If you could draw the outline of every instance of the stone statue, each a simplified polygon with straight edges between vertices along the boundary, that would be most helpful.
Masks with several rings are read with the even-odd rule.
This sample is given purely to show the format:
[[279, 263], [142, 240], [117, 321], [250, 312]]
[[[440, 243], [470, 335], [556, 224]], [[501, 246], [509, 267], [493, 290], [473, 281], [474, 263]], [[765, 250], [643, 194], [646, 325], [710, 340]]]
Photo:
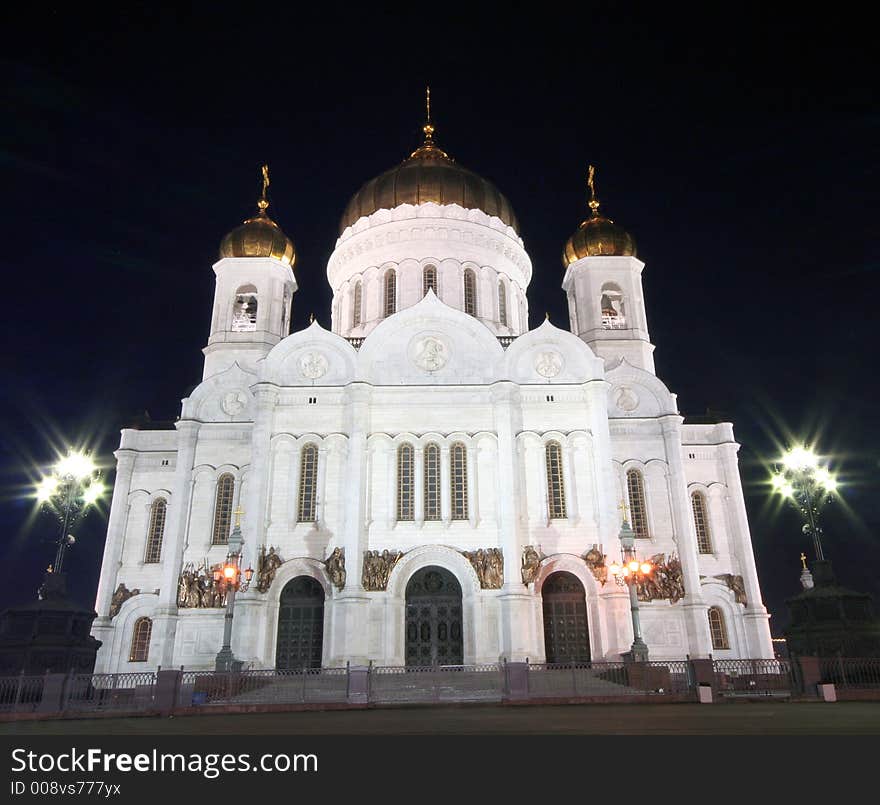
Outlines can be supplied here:
[[736, 603], [747, 604], [746, 594], [743, 579], [741, 575], [725, 574], [715, 575], [715, 578], [722, 580], [734, 594]]
[[390, 551], [386, 548], [380, 555], [378, 550], [366, 551], [364, 555], [362, 578], [362, 585], [366, 591], [382, 591], [387, 589], [388, 581], [392, 570], [403, 554], [401, 551]]
[[481, 549], [474, 552], [461, 552], [469, 560], [477, 575], [482, 589], [500, 589], [503, 584], [503, 556], [501, 550], [497, 548]]
[[639, 599], [643, 601], [649, 601], [657, 599], [669, 599], [672, 604], [683, 598], [685, 593], [680, 560], [674, 554], [667, 560], [665, 554], [661, 553], [651, 557], [650, 561], [654, 567], [653, 572], [636, 586]]
[[273, 582], [277, 569], [284, 563], [280, 556], [276, 551], [274, 547], [270, 547], [268, 554], [263, 546], [258, 559], [258, 564], [256, 588], [258, 592], [263, 593], [267, 592]]
[[178, 585], [177, 606], [183, 608], [217, 608], [225, 606], [225, 595], [220, 586], [215, 584], [213, 580], [213, 569], [209, 572], [205, 565], [196, 568], [192, 563], [186, 563], [179, 577]]
[[120, 582], [116, 590], [112, 595], [109, 613], [111, 619], [117, 615], [125, 601], [134, 596], [140, 594], [140, 589], [129, 590], [124, 583]]
[[340, 590], [344, 588], [346, 580], [344, 549], [338, 547], [333, 550], [331, 555], [325, 562], [327, 572], [333, 585]]
[[532, 546], [526, 546], [523, 552], [521, 572], [522, 576], [522, 582], [526, 585], [534, 583], [539, 573], [541, 558], [536, 549]]
[[603, 587], [606, 582], [608, 571], [605, 561], [605, 555], [601, 553], [595, 545], [583, 556], [585, 562], [595, 578]]

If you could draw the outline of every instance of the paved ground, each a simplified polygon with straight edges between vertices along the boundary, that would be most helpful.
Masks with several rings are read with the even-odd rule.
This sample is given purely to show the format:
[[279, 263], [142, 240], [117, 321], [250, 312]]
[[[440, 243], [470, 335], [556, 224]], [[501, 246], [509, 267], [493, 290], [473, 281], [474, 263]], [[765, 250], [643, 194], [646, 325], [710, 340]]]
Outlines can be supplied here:
[[0, 734], [90, 734], [97, 735], [120, 734], [253, 734], [338, 735], [347, 734], [608, 734], [724, 734], [787, 735], [802, 734], [855, 735], [880, 734], [880, 702], [799, 703], [783, 702], [741, 702], [710, 705], [689, 704], [623, 705], [499, 706], [420, 707], [338, 711], [320, 711], [232, 715], [213, 715], [166, 718], [155, 717], [0, 723]]

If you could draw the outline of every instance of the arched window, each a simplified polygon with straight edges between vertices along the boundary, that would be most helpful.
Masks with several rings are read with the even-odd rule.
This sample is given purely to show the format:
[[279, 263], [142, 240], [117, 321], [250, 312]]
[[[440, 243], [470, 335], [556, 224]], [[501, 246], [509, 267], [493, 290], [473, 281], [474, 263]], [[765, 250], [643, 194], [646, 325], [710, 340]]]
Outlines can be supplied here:
[[160, 497], [155, 499], [151, 505], [149, 526], [148, 528], [144, 563], [158, 563], [160, 559], [166, 516], [167, 503], [165, 499]]
[[645, 499], [644, 482], [641, 474], [638, 470], [632, 469], [626, 473], [630, 512], [630, 522], [637, 538], [649, 538], [648, 524]]
[[623, 295], [618, 286], [612, 283], [607, 283], [601, 287], [600, 303], [602, 327], [606, 329], [625, 329], [626, 323]]
[[152, 626], [152, 622], [150, 618], [142, 617], [135, 622], [132, 637], [129, 660], [131, 662], [146, 662], [148, 658]]
[[427, 265], [423, 271], [423, 296], [427, 294], [429, 288], [433, 291], [436, 296], [437, 292], [437, 269], [432, 265]]
[[545, 457], [547, 481], [549, 518], [554, 519], [565, 519], [566, 513], [565, 494], [562, 471], [562, 451], [558, 442], [552, 441], [545, 446]]
[[314, 444], [308, 444], [303, 447], [301, 455], [300, 474], [298, 498], [298, 513], [297, 518], [298, 522], [316, 522], [316, 497], [318, 450]]
[[413, 447], [409, 444], [401, 444], [397, 452], [397, 521], [412, 521], [414, 517], [414, 484]]
[[713, 649], [729, 649], [729, 645], [726, 628], [723, 615], [719, 607], [711, 607], [708, 611], [708, 617]]
[[212, 536], [212, 544], [227, 544], [231, 528], [234, 486], [234, 477], [229, 473], [223, 475], [218, 479], [216, 492], [214, 522]]
[[426, 521], [439, 521], [441, 517], [441, 489], [440, 450], [437, 444], [431, 443], [426, 446], [424, 452], [424, 517]]
[[384, 283], [384, 316], [387, 317], [395, 313], [396, 309], [396, 274], [393, 269], [389, 269], [385, 274]]
[[499, 280], [498, 287], [499, 320], [502, 326], [508, 326], [507, 313], [507, 297], [505, 285], [503, 280]]
[[698, 551], [703, 554], [712, 554], [712, 548], [709, 527], [705, 494], [696, 490], [691, 496]]
[[452, 445], [451, 450], [450, 478], [451, 498], [451, 520], [468, 520], [467, 462], [466, 446], [460, 442]]
[[464, 312], [472, 316], [476, 316], [476, 277], [474, 271], [470, 269], [464, 270]]
[[233, 306], [232, 323], [231, 328], [233, 332], [248, 332], [255, 331], [257, 326], [257, 291], [254, 285], [246, 285], [239, 288], [236, 292]]
[[356, 281], [353, 294], [352, 315], [352, 327], [356, 327], [361, 324], [362, 306], [362, 290], [361, 281]]

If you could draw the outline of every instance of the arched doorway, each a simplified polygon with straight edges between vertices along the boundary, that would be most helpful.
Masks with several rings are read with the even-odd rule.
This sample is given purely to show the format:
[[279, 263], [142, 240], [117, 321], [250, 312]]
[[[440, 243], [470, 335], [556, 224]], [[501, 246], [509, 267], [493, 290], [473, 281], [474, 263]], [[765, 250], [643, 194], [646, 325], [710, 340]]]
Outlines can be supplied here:
[[546, 579], [542, 587], [543, 611], [546, 663], [557, 663], [585, 662], [591, 659], [585, 595], [584, 587], [577, 577], [567, 572], [555, 572]]
[[435, 565], [419, 569], [410, 579], [406, 588], [406, 608], [405, 661], [407, 666], [454, 665], [463, 665], [463, 642], [462, 591], [457, 579], [448, 571]]
[[304, 668], [320, 668], [322, 660], [323, 626], [324, 614], [324, 592], [319, 582], [309, 576], [299, 576], [288, 582], [283, 589], [280, 596], [275, 665], [277, 669], [284, 670]]

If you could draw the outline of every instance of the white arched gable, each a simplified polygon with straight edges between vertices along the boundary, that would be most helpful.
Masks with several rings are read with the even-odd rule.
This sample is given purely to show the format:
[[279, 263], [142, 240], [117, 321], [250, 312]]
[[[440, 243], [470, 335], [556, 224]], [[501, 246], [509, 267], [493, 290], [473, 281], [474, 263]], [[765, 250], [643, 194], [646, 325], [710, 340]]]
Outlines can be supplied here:
[[499, 367], [498, 376], [520, 383], [532, 384], [547, 383], [579, 383], [602, 378], [604, 365], [585, 342], [568, 331], [559, 329], [547, 319], [538, 327], [516, 338], [507, 349]]
[[651, 418], [678, 413], [676, 397], [654, 374], [631, 365], [622, 358], [619, 363], [606, 373], [606, 379], [611, 385], [608, 395], [608, 410], [610, 418], [632, 417]]
[[357, 352], [346, 339], [322, 327], [314, 320], [309, 326], [281, 340], [259, 364], [259, 381], [270, 382], [282, 386], [344, 385], [354, 378]]
[[234, 363], [231, 367], [208, 378], [198, 385], [189, 396], [183, 400], [182, 418], [199, 420], [205, 422], [253, 422], [254, 406], [254, 399], [250, 389], [257, 379], [254, 373], [243, 370], [238, 363]]

